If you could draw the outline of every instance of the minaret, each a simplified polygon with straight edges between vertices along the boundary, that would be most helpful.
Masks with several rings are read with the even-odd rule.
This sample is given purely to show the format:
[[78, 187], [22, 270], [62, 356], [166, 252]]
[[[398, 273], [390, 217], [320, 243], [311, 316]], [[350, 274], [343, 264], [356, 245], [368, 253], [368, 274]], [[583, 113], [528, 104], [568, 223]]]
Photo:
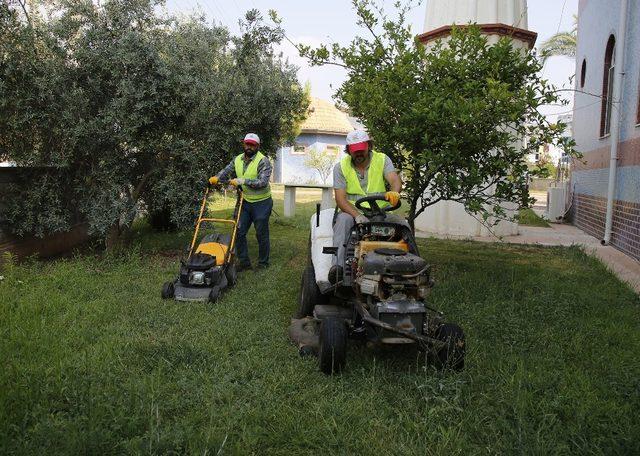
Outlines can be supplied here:
[[[490, 44], [497, 42], [500, 38], [506, 36], [511, 38], [514, 47], [527, 51], [533, 47], [538, 34], [528, 30], [527, 4], [526, 0], [427, 0], [424, 32], [417, 38], [429, 49], [439, 39], [446, 40], [451, 33], [452, 26], [464, 27], [475, 23], [487, 37]], [[490, 229], [476, 218], [467, 214], [462, 204], [454, 201], [440, 201], [426, 209], [415, 221], [416, 235], [421, 236], [438, 235], [467, 237], [496, 235], [505, 236], [518, 234], [518, 224], [510, 221], [501, 221]], [[510, 216], [515, 215], [518, 210], [517, 204], [503, 203], [503, 207]]]
[[526, 0], [427, 0], [424, 31], [418, 38], [428, 47], [434, 40], [446, 38], [450, 34], [452, 25], [465, 26], [471, 23], [476, 23], [485, 34], [495, 41], [502, 36], [509, 36], [513, 39], [516, 46], [531, 49], [536, 41], [537, 34], [528, 30], [528, 23], [527, 4]]

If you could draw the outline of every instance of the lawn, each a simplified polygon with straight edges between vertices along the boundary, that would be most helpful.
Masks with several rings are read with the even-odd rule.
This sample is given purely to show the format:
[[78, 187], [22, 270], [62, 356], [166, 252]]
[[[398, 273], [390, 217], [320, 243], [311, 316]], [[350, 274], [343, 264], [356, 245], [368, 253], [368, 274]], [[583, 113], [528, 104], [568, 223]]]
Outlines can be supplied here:
[[540, 227], [550, 227], [549, 223], [544, 219], [536, 214], [531, 208], [524, 208], [519, 211], [518, 221], [520, 225]]
[[[120, 454], [124, 453], [271, 454], [638, 454], [640, 450], [640, 299], [599, 263], [576, 248], [551, 248], [422, 239], [420, 252], [436, 266], [437, 283], [431, 303], [465, 328], [468, 344], [466, 368], [462, 373], [438, 372], [425, 364], [421, 355], [412, 349], [375, 351], [351, 344], [345, 374], [331, 378], [318, 373], [316, 359], [302, 359], [287, 339], [287, 327], [296, 307], [299, 278], [306, 259], [307, 221], [314, 204], [301, 204], [296, 219], [272, 218], [272, 267], [267, 271], [242, 273], [239, 283], [216, 304], [182, 304], [160, 300], [160, 285], [177, 273], [179, 249], [188, 241], [189, 234], [152, 233], [142, 222], [136, 230], [131, 249], [114, 255], [88, 251], [70, 258], [44, 262], [30, 261], [4, 271], [0, 286], [0, 352], [4, 366], [0, 373], [0, 454]], [[282, 215], [282, 201], [277, 201], [276, 210]]]

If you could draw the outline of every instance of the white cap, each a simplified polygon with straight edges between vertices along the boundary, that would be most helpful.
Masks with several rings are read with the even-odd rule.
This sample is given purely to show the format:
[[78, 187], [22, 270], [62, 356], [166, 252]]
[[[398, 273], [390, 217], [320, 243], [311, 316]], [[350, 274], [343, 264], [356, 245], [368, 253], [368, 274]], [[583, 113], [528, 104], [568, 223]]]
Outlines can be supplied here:
[[367, 132], [363, 130], [355, 130], [348, 133], [346, 139], [346, 144], [349, 145], [370, 141], [370, 138]]
[[260, 139], [258, 135], [254, 133], [249, 133], [245, 135], [244, 142], [251, 143], [260, 144]]

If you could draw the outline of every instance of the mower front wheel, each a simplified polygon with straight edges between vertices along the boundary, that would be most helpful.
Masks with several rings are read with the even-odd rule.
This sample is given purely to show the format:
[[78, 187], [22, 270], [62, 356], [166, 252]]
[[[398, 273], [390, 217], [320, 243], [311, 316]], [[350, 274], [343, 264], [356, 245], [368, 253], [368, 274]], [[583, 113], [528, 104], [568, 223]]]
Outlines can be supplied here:
[[343, 370], [346, 363], [347, 335], [347, 328], [344, 320], [338, 318], [330, 317], [322, 320], [320, 328], [320, 336], [319, 338], [320, 344], [318, 357], [320, 370], [327, 375], [339, 373]]
[[161, 295], [162, 299], [170, 299], [174, 297], [175, 291], [174, 285], [173, 282], [165, 282], [163, 285]]
[[230, 263], [225, 272], [225, 275], [228, 283], [228, 287], [233, 287], [237, 282], [237, 271], [236, 266], [234, 263]]
[[299, 296], [299, 307], [297, 317], [302, 318], [312, 315], [314, 308], [317, 304], [321, 304], [322, 295], [315, 279], [315, 271], [313, 265], [309, 265], [305, 267], [302, 275], [300, 295]]
[[211, 290], [209, 294], [209, 302], [214, 303], [216, 303], [220, 296], [221, 292], [220, 286], [216, 286], [211, 289]]
[[464, 333], [461, 327], [455, 324], [450, 323], [446, 323], [439, 326], [435, 332], [435, 338], [446, 343], [445, 347], [439, 350], [436, 359], [437, 367], [441, 369], [450, 369], [458, 371], [464, 369], [465, 345], [465, 338]]

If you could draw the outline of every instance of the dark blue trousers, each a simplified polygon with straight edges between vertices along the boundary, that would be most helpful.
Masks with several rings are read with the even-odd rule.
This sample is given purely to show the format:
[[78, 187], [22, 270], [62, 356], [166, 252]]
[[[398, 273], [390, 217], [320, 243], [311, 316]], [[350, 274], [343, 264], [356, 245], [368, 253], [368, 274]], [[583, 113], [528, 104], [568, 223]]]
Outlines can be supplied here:
[[269, 220], [273, 205], [272, 197], [262, 201], [252, 203], [243, 201], [237, 233], [236, 247], [240, 265], [250, 265], [250, 260], [248, 251], [247, 234], [252, 222], [255, 228], [259, 251], [258, 265], [269, 266], [270, 245], [269, 232]]

